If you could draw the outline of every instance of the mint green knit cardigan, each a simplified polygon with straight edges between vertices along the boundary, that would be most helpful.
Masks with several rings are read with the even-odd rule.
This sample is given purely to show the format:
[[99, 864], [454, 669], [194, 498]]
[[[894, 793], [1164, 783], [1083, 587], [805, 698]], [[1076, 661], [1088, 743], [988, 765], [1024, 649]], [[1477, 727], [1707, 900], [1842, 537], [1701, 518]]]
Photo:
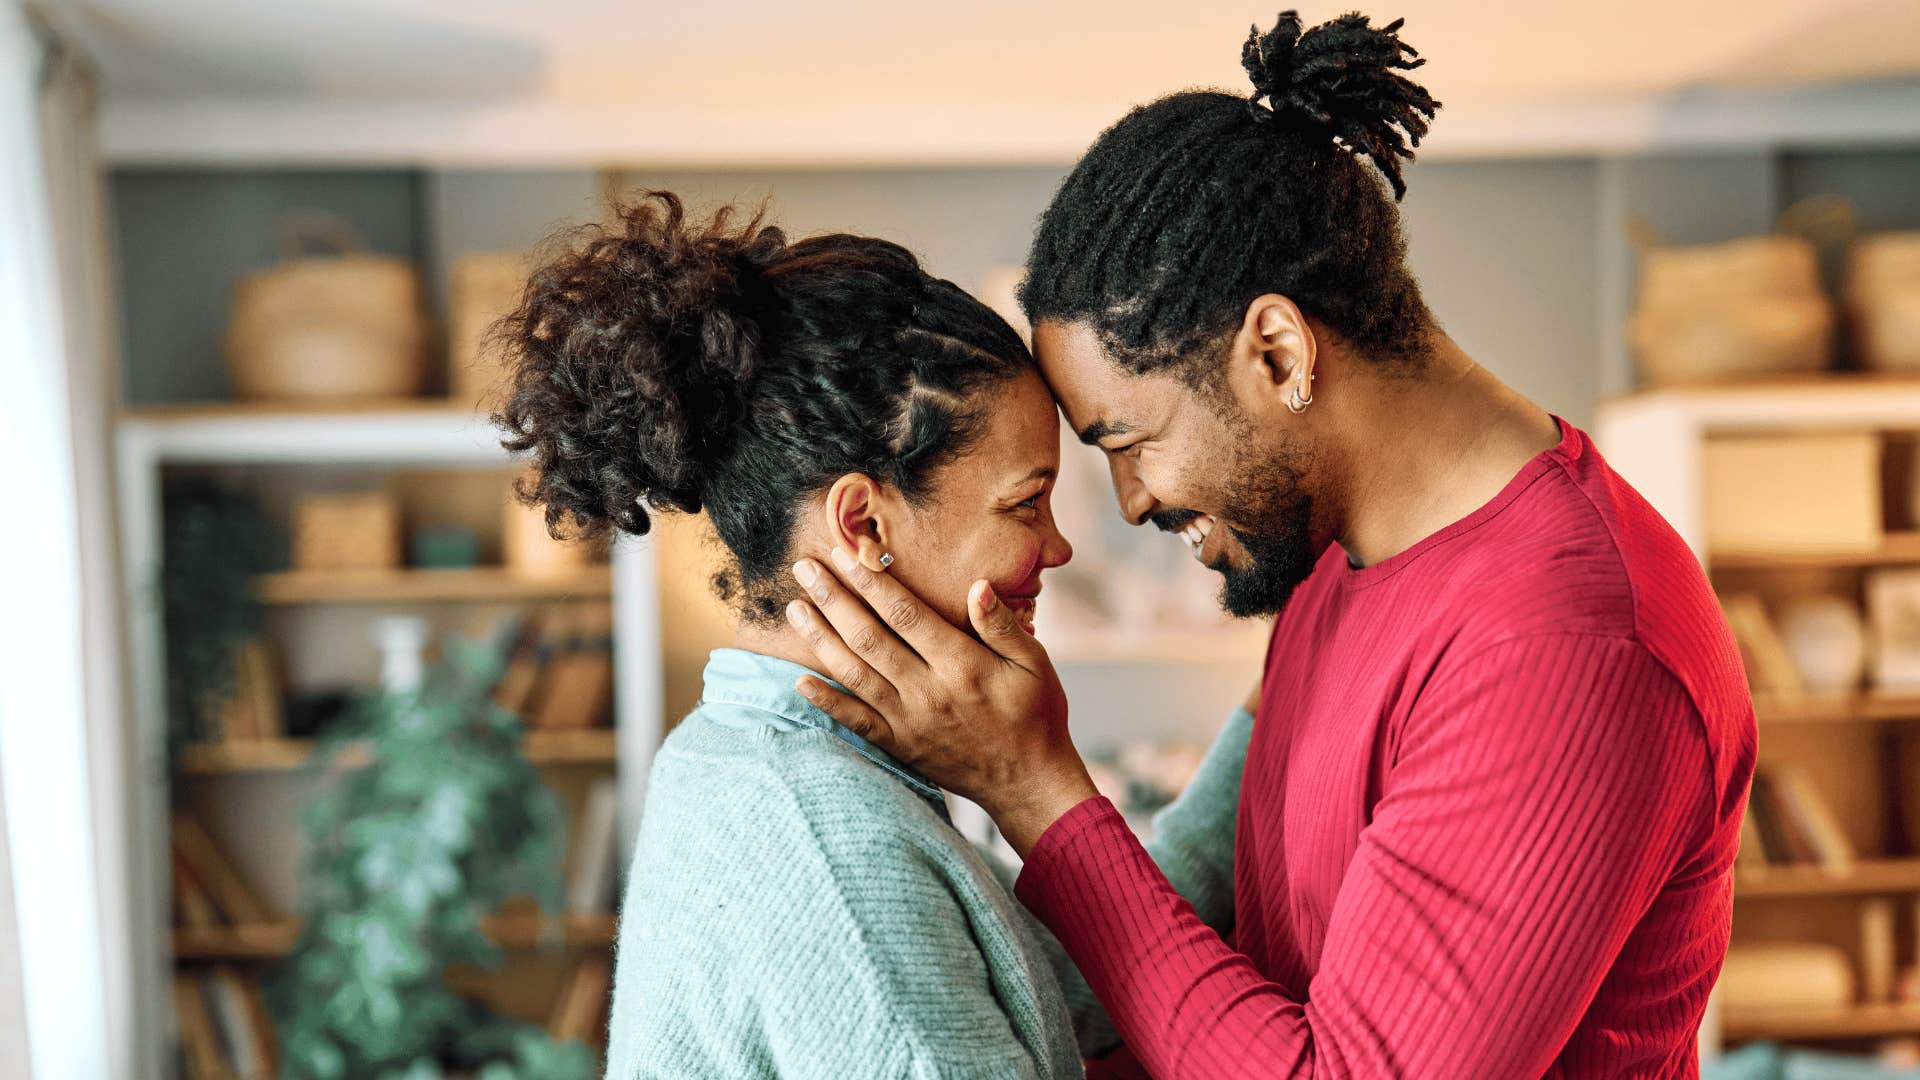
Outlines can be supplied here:
[[[740, 650], [716, 650], [706, 670], [702, 704], [665, 739], [648, 779], [645, 810], [620, 912], [607, 1073], [609, 1080], [725, 1078], [1055, 1078], [1083, 1076], [1082, 1058], [1118, 1045], [1110, 1026], [1054, 939], [1011, 897], [1011, 871], [978, 852], [947, 822], [939, 790], [813, 708], [792, 689], [800, 665]], [[1155, 859], [1208, 923], [1226, 932], [1230, 915], [1233, 818], [1251, 718], [1240, 710], [1224, 730], [1187, 795], [1156, 818]]]

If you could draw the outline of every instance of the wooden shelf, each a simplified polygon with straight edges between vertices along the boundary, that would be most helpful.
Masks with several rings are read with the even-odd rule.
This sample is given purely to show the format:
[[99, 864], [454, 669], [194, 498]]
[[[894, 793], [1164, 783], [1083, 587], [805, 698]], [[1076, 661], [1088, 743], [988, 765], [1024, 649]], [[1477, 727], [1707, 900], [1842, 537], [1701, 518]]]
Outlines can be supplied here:
[[1788, 699], [1757, 698], [1755, 704], [1757, 722], [1769, 726], [1879, 723], [1920, 720], [1920, 695], [1867, 693], [1858, 695]]
[[1854, 1039], [1920, 1033], [1920, 1004], [1870, 1004], [1839, 1007], [1725, 1011], [1722, 1020], [1723, 1036], [1735, 1040], [1764, 1039], [1793, 1040]]
[[[174, 958], [181, 960], [273, 959], [288, 954], [297, 942], [301, 924], [297, 918], [269, 923], [208, 928], [173, 928], [171, 935]], [[609, 912], [568, 916], [555, 920], [520, 914], [486, 916], [482, 921], [483, 932], [503, 948], [526, 949], [548, 943], [547, 934], [557, 935], [552, 940], [572, 946], [601, 947], [611, 946], [617, 934], [617, 917]]]
[[1816, 866], [1779, 866], [1758, 870], [1740, 870], [1736, 874], [1735, 900], [1744, 900], [1907, 893], [1920, 893], [1920, 858], [1858, 860], [1847, 873], [1838, 873]]
[[263, 575], [255, 579], [256, 596], [267, 604], [457, 602], [511, 601], [570, 597], [606, 598], [612, 594], [612, 569], [602, 563], [561, 574], [529, 575], [498, 567], [353, 571], [291, 571]]
[[1846, 568], [1920, 564], [1920, 531], [1900, 531], [1886, 534], [1879, 547], [1866, 551], [1813, 552], [1791, 553], [1710, 552], [1706, 561], [1713, 570], [1772, 570]]
[[[316, 744], [308, 739], [240, 739], [188, 746], [175, 764], [181, 773], [206, 774], [286, 771], [303, 768], [311, 758]], [[577, 730], [528, 731], [523, 749], [527, 759], [537, 765], [613, 764], [616, 757], [617, 735], [612, 728], [593, 728]], [[367, 763], [365, 752], [353, 747], [336, 759], [339, 765], [356, 768]]]

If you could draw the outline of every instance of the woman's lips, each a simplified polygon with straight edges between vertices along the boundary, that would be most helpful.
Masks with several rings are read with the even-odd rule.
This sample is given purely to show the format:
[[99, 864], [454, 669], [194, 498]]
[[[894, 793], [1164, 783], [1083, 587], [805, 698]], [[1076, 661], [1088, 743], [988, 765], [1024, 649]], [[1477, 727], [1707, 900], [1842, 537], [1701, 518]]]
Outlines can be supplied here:
[[1037, 611], [1037, 592], [1023, 596], [1003, 596], [1002, 601], [1014, 615], [1016, 619], [1029, 634], [1034, 633], [1035, 619]]

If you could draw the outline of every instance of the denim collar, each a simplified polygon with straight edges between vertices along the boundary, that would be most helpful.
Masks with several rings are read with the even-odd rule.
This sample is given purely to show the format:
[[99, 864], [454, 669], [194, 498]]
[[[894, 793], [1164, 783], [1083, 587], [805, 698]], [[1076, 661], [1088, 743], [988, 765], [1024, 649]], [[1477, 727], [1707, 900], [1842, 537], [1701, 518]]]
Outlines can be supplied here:
[[906, 784], [912, 791], [931, 802], [944, 819], [947, 815], [944, 793], [927, 779], [833, 719], [799, 694], [794, 684], [801, 675], [813, 675], [844, 691], [840, 684], [794, 662], [732, 647], [713, 650], [703, 673], [702, 703], [734, 705], [768, 714], [760, 719], [769, 724], [812, 728], [831, 732], [868, 760]]

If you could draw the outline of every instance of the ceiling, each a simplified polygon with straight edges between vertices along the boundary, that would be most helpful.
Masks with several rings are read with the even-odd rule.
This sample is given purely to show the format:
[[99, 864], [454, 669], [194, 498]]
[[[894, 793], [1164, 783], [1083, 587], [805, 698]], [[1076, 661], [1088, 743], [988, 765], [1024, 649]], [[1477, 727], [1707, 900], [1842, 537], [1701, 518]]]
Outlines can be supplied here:
[[[602, 156], [780, 160], [902, 157], [1066, 157], [1129, 105], [1189, 85], [1243, 86], [1237, 52], [1251, 22], [1271, 22], [1271, 9], [1225, 0], [1071, 0], [933, 5], [877, 0], [801, 3], [446, 0], [59, 0], [59, 21], [98, 61], [107, 93], [109, 142], [131, 156], [181, 143], [333, 144], [337, 151], [387, 157], [414, 141], [425, 157], [455, 146], [507, 156], [569, 145]], [[1721, 125], [1710, 116], [1787, 113], [1808, 107], [1877, 112], [1920, 103], [1920, 4], [1912, 0], [1633, 0], [1578, 5], [1527, 0], [1400, 0], [1377, 15], [1407, 19], [1403, 36], [1431, 60], [1418, 75], [1445, 105], [1433, 142], [1515, 139], [1523, 143], [1582, 142], [1581, 127]], [[1331, 6], [1304, 11], [1311, 20], [1339, 13]]]

